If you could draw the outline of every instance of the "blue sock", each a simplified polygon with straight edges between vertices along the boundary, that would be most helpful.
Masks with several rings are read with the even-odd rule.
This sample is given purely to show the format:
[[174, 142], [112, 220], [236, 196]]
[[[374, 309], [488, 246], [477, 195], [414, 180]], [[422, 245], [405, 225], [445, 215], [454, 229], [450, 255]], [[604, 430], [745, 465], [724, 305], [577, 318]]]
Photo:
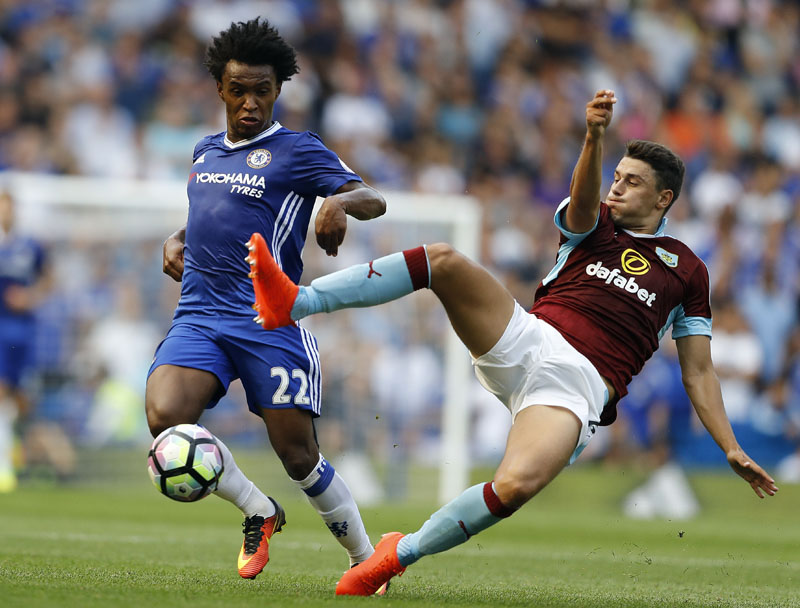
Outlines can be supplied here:
[[513, 510], [502, 505], [493, 490], [492, 483], [471, 486], [459, 496], [435, 512], [418, 531], [405, 536], [398, 542], [397, 551], [400, 565], [407, 566], [419, 560], [422, 556], [442, 552], [465, 542], [472, 536], [484, 530], [512, 514]]
[[291, 311], [292, 320], [298, 320], [309, 315], [321, 312], [331, 312], [345, 308], [367, 307], [395, 300], [420, 288], [429, 286], [429, 273], [427, 256], [423, 247], [419, 247], [413, 250], [399, 252], [374, 260], [368, 264], [360, 264], [314, 279], [309, 286], [301, 286]]

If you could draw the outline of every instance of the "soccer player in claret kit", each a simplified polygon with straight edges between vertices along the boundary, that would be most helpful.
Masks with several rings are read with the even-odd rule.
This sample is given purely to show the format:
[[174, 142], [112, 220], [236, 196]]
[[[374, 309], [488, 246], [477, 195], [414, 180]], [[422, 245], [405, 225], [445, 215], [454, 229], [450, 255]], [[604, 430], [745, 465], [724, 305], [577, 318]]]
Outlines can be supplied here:
[[[241, 378], [250, 410], [264, 419], [271, 444], [289, 474], [346, 550], [352, 566], [374, 553], [359, 512], [346, 483], [320, 453], [312, 420], [321, 414], [319, 349], [312, 334], [295, 324], [266, 333], [252, 322], [253, 289], [248, 278], [246, 242], [254, 230], [265, 236], [276, 261], [295, 282], [302, 274], [301, 254], [316, 197], [326, 197], [314, 220], [317, 243], [333, 256], [344, 239], [348, 215], [364, 221], [385, 213], [385, 202], [381, 194], [368, 186], [313, 134], [292, 132], [271, 118], [282, 84], [298, 71], [295, 52], [265, 20], [256, 19], [234, 24], [213, 39], [206, 56], [206, 65], [216, 81], [218, 94], [225, 106], [227, 131], [203, 138], [196, 146], [188, 182], [189, 211], [187, 225], [167, 239], [164, 246], [164, 271], [183, 284], [170, 331], [157, 349], [146, 383], [146, 416], [153, 436], [176, 424], [197, 422], [205, 408], [213, 407], [225, 393], [232, 379]], [[244, 514], [244, 538], [237, 562], [240, 576], [253, 579], [268, 562], [270, 538], [285, 522], [283, 509], [243, 475], [225, 444], [218, 439], [225, 469], [215, 494], [235, 504]]]
[[711, 319], [708, 272], [701, 261], [681, 242], [664, 234], [665, 214], [681, 191], [684, 163], [663, 145], [642, 141], [630, 142], [614, 173], [613, 182], [605, 202], [600, 200], [602, 145], [616, 99], [612, 90], [602, 90], [586, 105], [586, 139], [571, 180], [570, 195], [557, 209], [555, 222], [562, 236], [555, 266], [539, 285], [531, 312], [527, 314], [504, 287], [485, 270], [443, 243], [407, 250], [313, 280], [309, 286], [298, 287], [277, 267], [262, 239], [254, 234], [250, 242], [259, 323], [266, 328], [280, 326], [314, 313], [379, 304], [428, 286], [440, 299], [456, 332], [470, 352], [478, 380], [510, 409], [512, 420], [505, 453], [493, 480], [470, 488], [434, 513], [417, 532], [405, 535], [395, 532], [384, 535], [371, 558], [345, 573], [336, 586], [337, 595], [369, 595], [423, 556], [450, 549], [510, 515], [540, 491], [579, 455], [600, 425], [609, 425], [616, 417], [616, 402], [626, 394], [626, 386], [658, 346], [659, 339], [670, 326], [678, 349], [684, 386], [701, 421], [726, 455], [729, 464], [761, 498], [778, 491], [773, 479], [740, 448], [728, 420], [710, 354]]

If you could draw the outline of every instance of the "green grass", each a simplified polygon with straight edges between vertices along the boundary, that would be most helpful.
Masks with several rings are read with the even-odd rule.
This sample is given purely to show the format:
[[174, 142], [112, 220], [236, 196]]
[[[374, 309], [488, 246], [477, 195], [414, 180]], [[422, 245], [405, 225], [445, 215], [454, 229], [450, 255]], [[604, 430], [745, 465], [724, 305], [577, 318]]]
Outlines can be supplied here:
[[[346, 557], [317, 516], [271, 461], [261, 465], [256, 454], [240, 459], [256, 481], [277, 497], [287, 509], [288, 526], [273, 542], [272, 561], [255, 581], [240, 580], [235, 569], [241, 519], [235, 508], [213, 497], [195, 504], [174, 504], [156, 493], [140, 467], [139, 455], [112, 454], [99, 472], [135, 463], [120, 485], [79, 482], [66, 486], [24, 483], [17, 492], [0, 496], [0, 607], [72, 606], [76, 607], [333, 606], [443, 606], [634, 607], [800, 607], [800, 486], [786, 486], [776, 498], [760, 501], [732, 474], [697, 474], [691, 478], [703, 506], [702, 515], [688, 522], [643, 522], [627, 520], [620, 514], [619, 501], [642, 477], [637, 473], [583, 466], [568, 470], [549, 488], [510, 519], [449, 552], [423, 559], [394, 582], [389, 596], [382, 598], [335, 598], [334, 584], [346, 566]], [[364, 518], [374, 540], [385, 530], [416, 530], [436, 506], [427, 501], [434, 473], [416, 470], [411, 479], [419, 482], [409, 503], [363, 508]], [[477, 472], [477, 481], [491, 473]]]

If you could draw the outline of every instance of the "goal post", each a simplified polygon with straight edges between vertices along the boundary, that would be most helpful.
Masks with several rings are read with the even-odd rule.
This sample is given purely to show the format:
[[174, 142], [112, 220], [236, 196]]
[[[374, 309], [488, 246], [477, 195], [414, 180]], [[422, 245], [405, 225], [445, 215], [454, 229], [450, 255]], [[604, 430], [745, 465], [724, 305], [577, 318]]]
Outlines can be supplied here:
[[186, 224], [188, 202], [185, 183], [178, 181], [157, 181], [9, 172], [0, 175], [0, 187], [9, 190], [18, 201], [18, 217], [21, 227], [28, 233], [44, 239], [78, 238], [90, 242], [100, 240], [120, 241], [164, 237]]
[[[468, 352], [451, 327], [447, 330], [444, 351], [444, 381], [445, 385], [441, 427], [441, 445], [438, 494], [439, 503], [443, 504], [456, 497], [467, 487], [469, 482], [470, 460], [468, 448], [469, 439], [470, 397], [472, 370]], [[389, 193], [384, 194], [389, 202], [386, 215], [389, 221], [404, 220], [438, 223], [450, 229], [452, 247], [474, 260], [479, 260], [480, 234], [482, 218], [480, 205], [473, 197], [457, 195], [436, 195], [413, 193]]]
[[[470, 392], [474, 386], [472, 368], [469, 353], [448, 323], [442, 348], [444, 382], [439, 463], [438, 502], [444, 504], [457, 496], [468, 486], [470, 470], [469, 438], [470, 432], [471, 399]], [[445, 240], [460, 252], [475, 261], [479, 261], [482, 223], [482, 208], [475, 198], [467, 195], [433, 194], [403, 191], [381, 190], [387, 202], [387, 213], [377, 221], [398, 227], [423, 225], [440, 228]], [[376, 229], [368, 225], [361, 230], [367, 233]], [[384, 250], [383, 254], [392, 253]]]
[[[18, 220], [22, 229], [46, 241], [120, 242], [147, 239], [161, 240], [185, 224], [188, 210], [186, 183], [179, 180], [160, 181], [6, 172], [0, 176], [0, 189], [9, 190], [18, 202]], [[469, 354], [448, 324], [442, 349], [444, 382], [439, 463], [438, 500], [444, 504], [468, 487], [470, 462], [469, 448], [470, 391], [473, 384]], [[397, 231], [412, 226], [432, 226], [445, 235], [442, 239], [473, 260], [478, 260], [480, 251], [481, 207], [472, 196], [429, 194], [399, 191], [382, 191], [388, 203], [386, 213], [378, 222]], [[358, 233], [367, 235], [374, 229], [370, 223], [362, 228], [352, 221], [348, 230], [348, 240]]]

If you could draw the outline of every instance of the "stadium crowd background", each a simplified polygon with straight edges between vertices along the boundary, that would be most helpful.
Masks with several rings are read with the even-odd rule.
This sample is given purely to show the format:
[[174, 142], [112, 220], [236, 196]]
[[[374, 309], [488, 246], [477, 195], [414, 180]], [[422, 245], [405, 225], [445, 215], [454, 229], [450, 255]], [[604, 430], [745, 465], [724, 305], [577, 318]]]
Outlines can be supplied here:
[[[558, 241], [551, 215], [567, 191], [584, 133], [584, 105], [598, 88], [612, 88], [619, 99], [606, 151], [608, 176], [629, 138], [653, 139], [672, 147], [687, 163], [687, 178], [681, 198], [671, 211], [668, 232], [688, 243], [709, 264], [715, 322], [712, 349], [729, 412], [745, 448], [784, 479], [799, 481], [800, 381], [800, 5], [789, 0], [607, 0], [408, 0], [404, 1], [218, 0], [1, 0], [0, 5], [0, 166], [1, 170], [127, 178], [186, 179], [194, 143], [205, 134], [224, 130], [223, 108], [201, 60], [209, 38], [231, 22], [265, 15], [299, 51], [301, 72], [285, 85], [275, 115], [288, 128], [314, 131], [369, 183], [380, 189], [472, 194], [484, 209], [481, 261], [502, 277], [523, 306], [531, 305], [535, 286], [553, 265]], [[142, 402], [146, 369], [177, 302], [178, 286], [160, 273], [162, 240], [108, 242], [99, 227], [97, 238], [49, 241], [54, 287], [40, 309], [33, 410], [27, 423], [54, 422], [77, 444], [139, 444], [146, 441]], [[441, 396], [441, 354], [434, 338], [445, 323], [432, 300], [422, 298], [419, 313], [403, 320], [366, 312], [342, 312], [315, 326], [323, 353], [325, 409], [321, 425], [329, 451], [356, 446], [388, 461], [434, 453]], [[664, 448], [687, 464], [724, 463], [697, 428], [681, 387], [675, 352], [667, 340], [621, 404], [621, 419], [596, 447], [594, 457], [612, 459]], [[479, 461], [499, 458], [505, 422], [501, 407], [476, 391], [473, 456]], [[219, 435], [251, 441], [263, 433], [244, 407], [223, 402], [211, 418]], [[341, 258], [360, 261], [396, 248], [393, 238], [375, 228], [375, 237], [346, 242]], [[308, 278], [323, 272], [329, 261], [311, 245], [306, 250]], [[383, 436], [359, 422], [384, 417]], [[235, 386], [227, 400], [242, 401]]]

